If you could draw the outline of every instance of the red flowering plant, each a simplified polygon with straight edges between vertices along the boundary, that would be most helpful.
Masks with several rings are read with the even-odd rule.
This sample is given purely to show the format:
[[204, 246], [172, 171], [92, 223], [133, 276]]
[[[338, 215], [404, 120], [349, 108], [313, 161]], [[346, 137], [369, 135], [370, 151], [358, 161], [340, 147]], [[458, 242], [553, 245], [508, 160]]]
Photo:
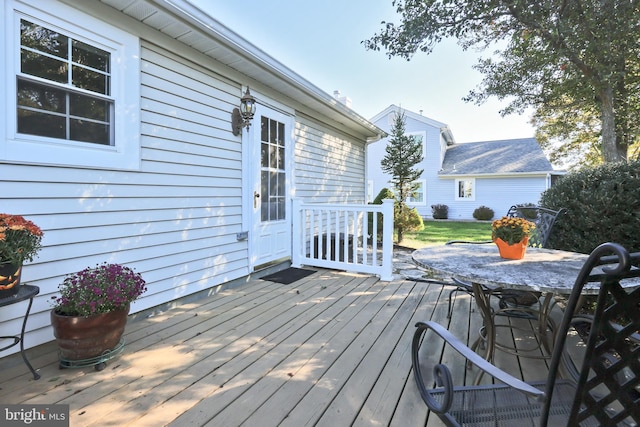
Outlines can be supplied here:
[[32, 222], [19, 215], [15, 215], [0, 213], [0, 264], [7, 263], [19, 265], [25, 260], [32, 261], [36, 254], [41, 248], [41, 242], [43, 233], [39, 227]]
[[52, 296], [55, 304], [54, 310], [59, 314], [71, 316], [87, 316], [109, 312], [127, 307], [132, 302], [147, 290], [145, 281], [139, 273], [134, 272], [132, 268], [117, 264], [110, 264], [105, 262], [93, 268], [89, 267], [81, 271], [66, 276], [59, 288], [60, 292], [60, 297]]

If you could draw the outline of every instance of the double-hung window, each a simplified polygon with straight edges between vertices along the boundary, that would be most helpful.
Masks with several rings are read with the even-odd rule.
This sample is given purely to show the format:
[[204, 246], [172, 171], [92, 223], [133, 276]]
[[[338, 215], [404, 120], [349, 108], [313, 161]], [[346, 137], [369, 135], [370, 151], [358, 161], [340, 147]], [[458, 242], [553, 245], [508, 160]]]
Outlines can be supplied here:
[[[0, 125], [5, 124], [7, 138], [0, 138], [0, 161], [55, 164], [112, 169], [138, 169], [140, 164], [140, 46], [138, 38], [124, 31], [55, 0], [31, 0], [28, 5], [16, 0], [7, 0], [10, 7], [4, 8], [4, 36], [12, 50], [7, 56], [7, 66], [0, 71], [0, 78], [5, 84], [6, 115], [0, 119]], [[54, 11], [56, 16], [50, 15], [47, 11]]]
[[17, 133], [112, 146], [114, 142], [113, 126], [114, 114], [114, 100], [111, 94], [111, 53], [58, 31], [30, 21], [25, 18], [20, 18], [20, 71], [17, 77]]
[[407, 198], [407, 203], [414, 205], [426, 205], [426, 199], [425, 195], [426, 187], [426, 180], [421, 179], [414, 182], [417, 186], [412, 195]]
[[455, 188], [456, 192], [455, 196], [455, 200], [462, 200], [475, 201], [475, 179], [455, 179]]

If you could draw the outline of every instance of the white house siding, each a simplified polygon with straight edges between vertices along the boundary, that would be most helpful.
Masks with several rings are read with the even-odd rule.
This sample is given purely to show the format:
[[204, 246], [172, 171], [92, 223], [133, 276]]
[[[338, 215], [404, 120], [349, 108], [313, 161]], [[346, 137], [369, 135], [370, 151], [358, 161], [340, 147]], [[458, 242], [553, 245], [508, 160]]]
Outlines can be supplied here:
[[436, 203], [446, 204], [449, 208], [449, 219], [473, 219], [473, 211], [480, 206], [486, 206], [493, 209], [496, 218], [506, 214], [510, 206], [517, 204], [531, 203], [538, 204], [541, 192], [546, 186], [546, 177], [510, 177], [506, 179], [502, 177], [470, 177], [466, 176], [463, 178], [475, 178], [476, 192], [475, 200], [469, 201], [455, 200], [455, 178], [442, 178], [440, 188], [437, 195], [433, 195], [440, 201]]
[[[27, 345], [32, 346], [52, 339], [49, 324], [50, 299], [64, 275], [105, 261], [122, 263], [134, 267], [147, 280], [148, 292], [132, 306], [132, 312], [140, 311], [248, 274], [247, 241], [237, 241], [236, 235], [242, 228], [241, 142], [230, 133], [230, 111], [237, 102], [239, 87], [153, 44], [143, 42], [141, 50], [141, 163], [139, 171], [122, 171], [45, 166], [2, 164], [0, 168], [0, 197], [3, 212], [24, 214], [45, 231], [44, 247], [35, 261], [24, 268], [24, 281], [37, 286], [42, 290], [34, 302], [28, 324]], [[19, 329], [25, 305], [3, 307], [0, 335], [14, 334]], [[16, 347], [4, 353], [17, 351]]]
[[295, 142], [295, 175], [294, 179], [295, 197], [299, 197], [311, 202], [336, 203], [363, 203], [365, 199], [365, 155], [364, 144], [345, 134], [341, 133], [318, 121], [298, 114], [294, 138]]
[[[76, 155], [72, 166], [48, 158], [48, 163], [7, 161], [0, 146], [0, 212], [22, 214], [44, 230], [43, 248], [35, 261], [24, 266], [23, 282], [39, 286], [41, 291], [35, 299], [28, 322], [25, 343], [27, 348], [52, 340], [49, 316], [52, 298], [65, 275], [105, 261], [126, 264], [142, 274], [148, 285], [148, 292], [131, 306], [133, 314], [200, 291], [215, 292], [215, 286], [246, 276], [250, 272], [248, 241], [236, 237], [250, 222], [243, 207], [243, 181], [247, 176], [241, 136], [233, 136], [231, 129], [231, 111], [237, 106], [243, 83], [295, 114], [292, 197], [301, 197], [309, 201], [361, 203], [365, 200], [365, 139], [375, 136], [380, 131], [360, 117], [347, 111], [336, 112], [313, 87], [302, 79], [289, 83], [292, 73], [288, 73], [282, 81], [255, 71], [263, 68], [252, 66], [255, 56], [240, 64], [255, 75], [249, 77], [175, 40], [167, 30], [176, 28], [171, 18], [161, 14], [152, 15], [168, 25], [160, 32], [106, 5], [82, 0], [66, 0], [76, 8], [139, 39], [139, 70], [131, 78], [140, 81], [139, 116], [131, 115], [131, 144], [140, 144], [140, 155], [123, 168], [87, 166]], [[0, 308], [0, 336], [19, 333], [26, 306], [26, 302]], [[209, 52], [216, 52], [217, 45], [196, 31], [190, 35]], [[16, 346], [0, 353], [0, 358], [19, 350]], [[178, 34], [185, 30], [186, 24], [178, 19]], [[46, 3], [52, 13], [60, 3]], [[131, 10], [144, 16], [147, 8]], [[0, 85], [0, 93], [5, 94], [7, 88]], [[6, 6], [0, 15], [11, 10]]]

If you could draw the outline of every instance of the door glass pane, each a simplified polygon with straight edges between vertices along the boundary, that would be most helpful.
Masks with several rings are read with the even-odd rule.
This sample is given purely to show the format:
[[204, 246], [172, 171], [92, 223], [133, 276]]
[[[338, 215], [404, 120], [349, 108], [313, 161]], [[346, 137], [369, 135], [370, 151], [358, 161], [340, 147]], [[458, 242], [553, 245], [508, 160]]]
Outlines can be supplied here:
[[261, 198], [261, 217], [262, 221], [273, 221], [284, 220], [286, 217], [286, 176], [284, 156], [284, 124], [263, 116], [261, 120], [261, 187], [262, 191]]
[[269, 221], [269, 171], [261, 171], [261, 196], [260, 200], [261, 214], [261, 221]]

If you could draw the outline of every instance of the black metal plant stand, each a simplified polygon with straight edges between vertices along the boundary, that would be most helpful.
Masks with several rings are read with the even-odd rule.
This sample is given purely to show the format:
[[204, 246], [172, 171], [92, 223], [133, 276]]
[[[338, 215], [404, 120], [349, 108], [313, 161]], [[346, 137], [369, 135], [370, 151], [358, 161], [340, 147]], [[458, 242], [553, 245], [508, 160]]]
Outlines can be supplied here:
[[22, 329], [20, 335], [10, 336], [1, 336], [0, 339], [13, 339], [14, 342], [0, 349], [0, 352], [8, 349], [20, 343], [20, 350], [23, 360], [33, 375], [35, 381], [41, 377], [34, 369], [27, 359], [24, 347], [24, 337], [27, 321], [32, 305], [34, 297], [39, 294], [40, 288], [37, 286], [22, 284], [24, 285], [19, 285], [19, 290], [17, 294], [8, 297], [0, 298], [0, 307], [11, 305], [28, 299], [29, 301], [26, 313], [23, 320]]

